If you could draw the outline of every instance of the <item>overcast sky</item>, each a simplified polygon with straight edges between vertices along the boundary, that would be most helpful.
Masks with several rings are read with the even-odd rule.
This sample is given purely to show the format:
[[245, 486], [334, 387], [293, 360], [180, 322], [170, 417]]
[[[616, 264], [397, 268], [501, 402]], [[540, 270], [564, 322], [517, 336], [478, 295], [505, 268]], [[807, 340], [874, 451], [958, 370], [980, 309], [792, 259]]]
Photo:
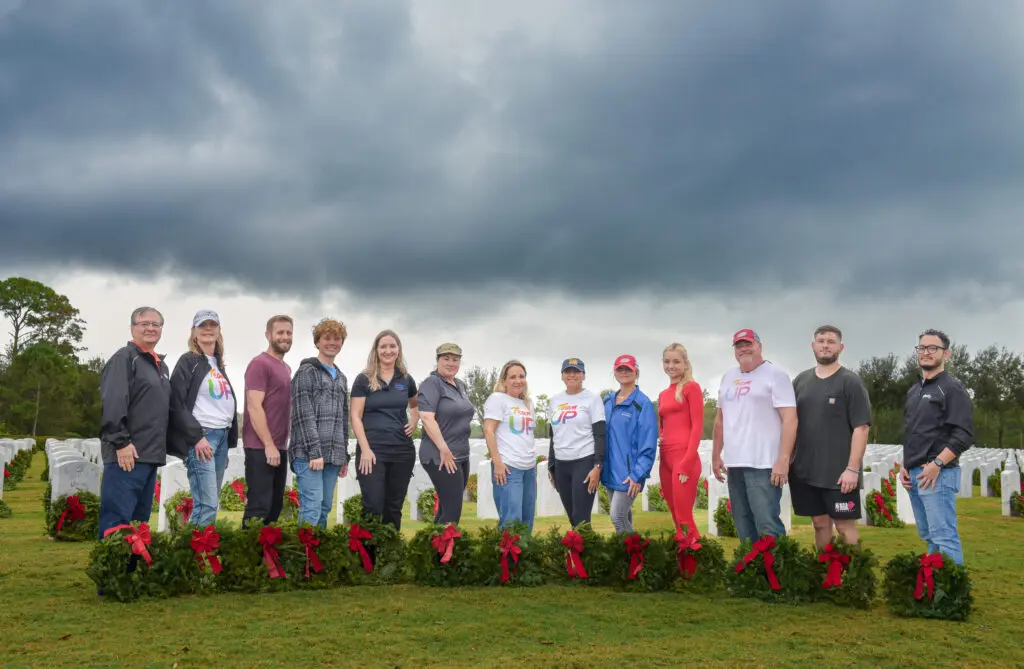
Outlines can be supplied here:
[[847, 363], [892, 351], [908, 354], [922, 328], [938, 326], [973, 349], [993, 342], [1020, 350], [1024, 320], [1024, 4], [1017, 2], [650, 2], [530, 0], [506, 3], [466, 0], [183, 3], [169, 0], [0, 3], [0, 276], [29, 276], [66, 293], [87, 321], [86, 354], [108, 356], [128, 339], [128, 314], [139, 304], [154, 304], [168, 319], [161, 348], [174, 360], [184, 349], [192, 312], [203, 307], [221, 311], [233, 379], [264, 346], [264, 320], [279, 311], [298, 319], [292, 366], [315, 352], [308, 330], [323, 315], [341, 318], [351, 331], [339, 363], [351, 379], [362, 368], [374, 334], [386, 327], [400, 331], [414, 376], [429, 374], [436, 344], [455, 339], [465, 350], [464, 367], [524, 360], [534, 394], [559, 390], [558, 362], [579, 355], [589, 365], [588, 387], [612, 387], [611, 361], [625, 351], [640, 358], [642, 388], [654, 397], [666, 384], [659, 353], [672, 340], [690, 348], [697, 380], [713, 391], [731, 359], [730, 334], [743, 326], [760, 331], [767, 356], [794, 373], [814, 363], [808, 346], [814, 326], [829, 321], [844, 329]]

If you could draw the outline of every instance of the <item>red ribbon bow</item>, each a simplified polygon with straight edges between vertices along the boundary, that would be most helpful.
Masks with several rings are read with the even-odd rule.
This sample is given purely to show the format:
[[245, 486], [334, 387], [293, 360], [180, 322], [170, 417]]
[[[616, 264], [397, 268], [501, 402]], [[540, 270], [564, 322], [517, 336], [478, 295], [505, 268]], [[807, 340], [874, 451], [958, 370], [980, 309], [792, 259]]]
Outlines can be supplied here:
[[61, 514], [56, 527], [56, 531], [60, 532], [66, 519], [69, 515], [72, 522], [85, 519], [85, 510], [78, 496], [70, 496], [66, 498], [66, 510]]
[[878, 508], [879, 512], [885, 516], [885, 518], [891, 521], [892, 517], [890, 512], [885, 504], [883, 496], [879, 493], [875, 493], [874, 499]]
[[291, 504], [298, 508], [300, 506], [299, 499], [299, 495], [297, 490], [289, 490], [286, 494], [287, 498]]
[[433, 505], [433, 514], [436, 519], [439, 507], [439, 495], [435, 492], [433, 496], [434, 500]]
[[630, 564], [628, 578], [632, 580], [638, 576], [644, 565], [644, 556], [643, 551], [649, 544], [649, 540], [643, 540], [639, 534], [633, 534], [624, 540], [630, 559]]
[[581, 554], [584, 549], [584, 541], [582, 535], [570, 530], [560, 542], [567, 548], [566, 557], [566, 570], [570, 579], [577, 578], [585, 579], [589, 577], [583, 565]]
[[104, 534], [104, 537], [123, 529], [132, 530], [131, 534], [125, 535], [125, 540], [132, 548], [132, 553], [142, 557], [146, 562], [147, 566], [151, 565], [152, 559], [146, 547], [151, 544], [151, 534], [147, 523], [140, 523], [137, 529], [130, 524], [123, 524], [107, 529]]
[[354, 523], [351, 527], [349, 534], [349, 550], [358, 551], [362, 561], [362, 565], [366, 573], [370, 573], [373, 569], [373, 564], [362, 540], [372, 539], [373, 537], [371, 533], [365, 529]]
[[236, 493], [242, 502], [246, 502], [245, 486], [241, 480], [236, 480], [231, 483], [231, 487]]
[[727, 512], [731, 513], [731, 500], [727, 498], [726, 500], [726, 504]]
[[191, 547], [196, 554], [196, 558], [200, 571], [203, 571], [205, 567], [204, 556], [209, 563], [212, 571], [215, 575], [221, 573], [222, 567], [218, 557], [212, 554], [219, 546], [220, 535], [216, 531], [212, 524], [201, 530], [196, 529], [192, 531]]
[[10, 477], [10, 473], [8, 469], [5, 464], [4, 469], [4, 479], [6, 479]]
[[321, 572], [323, 568], [314, 548], [320, 544], [320, 539], [314, 536], [313, 531], [308, 528], [303, 528], [298, 531], [298, 538], [305, 548], [306, 559], [305, 576], [308, 580], [310, 577], [310, 566], [312, 565], [313, 571], [317, 573]]
[[264, 562], [267, 566], [270, 579], [286, 577], [284, 569], [275, 546], [281, 543], [282, 539], [282, 531], [279, 527], [273, 526], [266, 526], [260, 529], [259, 538], [259, 542], [263, 547], [263, 554]]
[[702, 548], [697, 536], [682, 533], [680, 530], [675, 536], [675, 540], [678, 546], [677, 553], [677, 560], [680, 574], [688, 579], [694, 575], [697, 566], [696, 556], [692, 553]]
[[882, 481], [886, 487], [887, 493], [889, 497], [894, 497], [894, 491], [891, 483], [888, 478]]
[[462, 535], [455, 526], [448, 524], [442, 533], [434, 536], [431, 541], [433, 546], [441, 556], [440, 563], [445, 564], [449, 562], [453, 553], [455, 538], [462, 537]]
[[838, 553], [830, 542], [825, 548], [818, 558], [821, 563], [828, 563], [828, 569], [826, 577], [821, 587], [825, 589], [842, 587], [842, 573], [850, 562], [850, 556]]
[[501, 551], [501, 563], [502, 571], [501, 582], [504, 583], [510, 578], [510, 572], [508, 564], [508, 556], [511, 554], [514, 563], [518, 565], [518, 557], [521, 552], [521, 548], [517, 545], [520, 535], [511, 536], [507, 530], [503, 530], [503, 534], [499, 547]]
[[929, 600], [933, 600], [934, 588], [933, 570], [943, 568], [943, 560], [941, 554], [935, 554], [923, 554], [920, 559], [920, 567], [918, 573], [914, 597], [919, 600], [923, 597], [925, 584], [927, 584], [928, 596]]
[[154, 491], [154, 500], [159, 502], [161, 487], [161, 483], [158, 479], [155, 484]]
[[190, 497], [185, 497], [175, 508], [176, 512], [183, 513], [184, 523], [188, 523], [194, 509], [194, 500]]
[[770, 550], [775, 547], [775, 538], [769, 535], [761, 538], [754, 542], [752, 548], [754, 549], [749, 553], [736, 565], [735, 570], [738, 574], [742, 570], [759, 555], [761, 555], [765, 570], [767, 576], [772, 590], [776, 591], [781, 590], [781, 586], [774, 571], [773, 566], [775, 559]]

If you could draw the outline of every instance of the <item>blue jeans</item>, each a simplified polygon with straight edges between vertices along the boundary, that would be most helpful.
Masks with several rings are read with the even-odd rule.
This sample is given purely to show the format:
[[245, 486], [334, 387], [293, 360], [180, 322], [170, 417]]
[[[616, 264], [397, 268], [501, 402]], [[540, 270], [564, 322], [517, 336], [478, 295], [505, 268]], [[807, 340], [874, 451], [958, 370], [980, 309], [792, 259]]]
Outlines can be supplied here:
[[204, 435], [214, 451], [212, 460], [203, 461], [196, 457], [195, 446], [190, 449], [185, 462], [189, 484], [194, 506], [189, 524], [200, 528], [215, 523], [219, 504], [219, 498], [228, 459], [227, 429], [215, 429], [213, 430], [204, 430]]
[[913, 484], [908, 491], [919, 535], [926, 542], [929, 553], [942, 552], [960, 566], [964, 563], [961, 542], [958, 534], [956, 512], [956, 498], [960, 489], [961, 471], [959, 466], [942, 468], [932, 488], [923, 490], [917, 488], [917, 477], [922, 471], [922, 467], [915, 467], [908, 470], [910, 479]]
[[781, 518], [781, 504], [782, 488], [771, 485], [771, 470], [740, 467], [728, 468], [727, 484], [732, 507], [732, 514], [739, 540], [749, 539], [754, 542], [762, 536], [769, 535], [777, 537], [786, 535], [785, 527]]
[[536, 467], [524, 470], [509, 466], [505, 485], [499, 485], [492, 479], [493, 496], [499, 517], [499, 529], [514, 521], [525, 523], [529, 528], [531, 534], [533, 529], [537, 494]]
[[310, 469], [308, 459], [293, 459], [291, 465], [299, 495], [300, 508], [299, 515], [299, 524], [306, 523], [312, 526], [327, 527], [327, 521], [332, 507], [340, 466], [336, 465], [325, 464], [322, 471], [314, 471]]
[[124, 472], [116, 462], [105, 464], [103, 470], [99, 516], [98, 539], [102, 540], [105, 531], [112, 527], [134, 521], [150, 522], [158, 465], [136, 462], [131, 472]]

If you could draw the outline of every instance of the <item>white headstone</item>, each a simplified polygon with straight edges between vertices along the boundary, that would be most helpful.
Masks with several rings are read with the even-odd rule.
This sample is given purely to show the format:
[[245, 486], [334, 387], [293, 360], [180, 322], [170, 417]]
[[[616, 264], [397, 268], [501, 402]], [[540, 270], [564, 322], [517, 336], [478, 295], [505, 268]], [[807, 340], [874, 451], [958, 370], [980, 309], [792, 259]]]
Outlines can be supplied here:
[[863, 474], [863, 487], [860, 491], [860, 496], [862, 516], [858, 521], [859, 524], [866, 525], [871, 525], [870, 517], [868, 511], [868, 505], [874, 503], [873, 500], [868, 498], [868, 493], [873, 490], [881, 491], [881, 475], [874, 470]]
[[354, 522], [350, 519], [344, 519], [344, 503], [352, 497], [361, 493], [356, 474], [357, 469], [352, 461], [349, 467], [347, 476], [343, 477], [339, 477], [336, 490], [336, 523]]
[[537, 486], [536, 517], [549, 517], [566, 516], [565, 511], [558, 493], [550, 481], [548, 475], [548, 461], [538, 463], [536, 472]]
[[971, 498], [973, 494], [973, 473], [978, 466], [974, 463], [965, 464], [961, 461], [961, 475], [960, 490], [957, 496], [959, 498]]
[[787, 533], [792, 532], [792, 517], [793, 513], [792, 508], [792, 502], [789, 484], [787, 483], [783, 486], [780, 505], [781, 519]]
[[101, 467], [79, 456], [77, 459], [60, 459], [50, 467], [51, 487], [51, 503], [62, 496], [71, 495], [83, 491], [98, 495], [100, 494], [100, 487]]
[[479, 461], [478, 472], [478, 490], [477, 517], [483, 519], [498, 519], [498, 515], [493, 496], [493, 489], [491, 483], [493, 474], [492, 463], [490, 459]]
[[1010, 500], [1013, 493], [1020, 491], [1020, 482], [1018, 473], [1011, 470], [1002, 471], [1001, 478], [1001, 507], [1003, 516], [1011, 516], [1011, 511]]
[[998, 464], [994, 462], [984, 462], [979, 468], [981, 472], [981, 497], [990, 497], [995, 496], [995, 492], [989, 484], [989, 476], [995, 473]]
[[898, 517], [905, 523], [909, 525], [916, 525], [916, 522], [909, 494], [897, 477], [897, 482], [893, 487], [896, 494], [897, 510]]
[[168, 458], [167, 464], [158, 469], [158, 473], [161, 481], [158, 514], [158, 532], [168, 532], [168, 521], [165, 506], [175, 494], [182, 490], [190, 491], [186, 467], [180, 459], [174, 458]]

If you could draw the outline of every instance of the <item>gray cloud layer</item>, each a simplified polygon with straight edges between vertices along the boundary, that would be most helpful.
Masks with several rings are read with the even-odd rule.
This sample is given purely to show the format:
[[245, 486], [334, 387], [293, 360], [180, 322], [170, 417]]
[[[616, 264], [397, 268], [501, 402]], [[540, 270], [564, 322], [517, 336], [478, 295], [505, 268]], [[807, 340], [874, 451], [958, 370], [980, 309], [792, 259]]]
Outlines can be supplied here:
[[543, 34], [524, 29], [481, 31], [475, 61], [424, 36], [424, 10], [463, 45], [473, 42], [458, 4], [425, 7], [402, 2], [198, 3], [152, 2], [22, 3], [0, 19], [0, 261], [108, 268], [145, 275], [157, 269], [194, 280], [232, 280], [249, 289], [313, 295], [328, 285], [372, 298], [395, 296], [414, 284], [425, 293], [487, 281], [569, 290], [584, 296], [623, 295], [635, 291], [730, 294], [768, 287], [833, 286], [836, 292], [876, 298], [969, 283], [1003, 289], [1024, 284], [1019, 254], [1024, 235], [1016, 220], [1024, 207], [1024, 50], [1015, 32], [1023, 13], [1009, 5], [850, 3], [584, 3], [575, 21]]

